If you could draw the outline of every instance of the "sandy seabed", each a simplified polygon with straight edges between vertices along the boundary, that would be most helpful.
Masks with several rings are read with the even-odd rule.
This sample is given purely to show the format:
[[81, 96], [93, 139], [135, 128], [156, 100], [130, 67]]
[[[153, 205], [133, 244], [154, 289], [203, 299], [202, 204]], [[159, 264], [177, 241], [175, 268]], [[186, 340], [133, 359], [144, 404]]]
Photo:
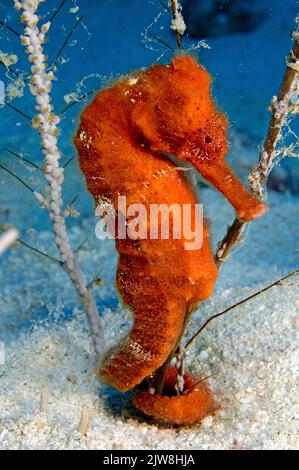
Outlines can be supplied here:
[[[198, 341], [188, 353], [188, 364], [192, 372], [202, 375], [216, 374], [209, 381], [221, 405], [220, 411], [195, 426], [178, 429], [160, 426], [145, 418], [131, 406], [131, 393], [122, 395], [101, 384], [94, 375], [94, 356], [84, 316], [81, 310], [74, 307], [72, 313], [65, 319], [66, 304], [75, 305], [72, 290], [62, 270], [35, 257], [29, 252], [19, 249], [5, 257], [1, 270], [0, 317], [0, 339], [5, 343], [6, 361], [0, 368], [0, 449], [167, 449], [171, 450], [224, 449], [299, 449], [298, 426], [298, 369], [299, 357], [298, 278], [291, 279], [283, 286], [278, 286], [209, 325]], [[272, 210], [264, 219], [251, 226], [245, 244], [222, 270], [215, 294], [210, 302], [194, 315], [191, 326], [193, 330], [208, 317], [268, 284], [297, 267], [294, 255], [298, 249], [298, 197], [274, 194], [270, 196]], [[130, 323], [128, 311], [118, 305], [104, 308], [103, 319], [109, 345], [117, 342], [128, 330]], [[223, 205], [219, 215], [219, 197], [209, 189], [202, 192], [211, 218], [217, 220], [215, 229], [218, 233], [233, 215], [227, 205]], [[113, 244], [107, 242], [96, 249], [92, 255], [88, 251], [80, 254], [80, 262], [87, 267], [91, 256], [94, 263], [108, 270], [113, 256]], [[44, 319], [32, 320], [15, 333], [13, 326], [32, 309], [32, 305], [48, 309]], [[83, 436], [77, 430], [83, 408], [90, 410], [91, 418], [87, 435]], [[111, 294], [113, 274], [107, 284], [98, 291], [98, 303]], [[50, 397], [41, 411], [41, 395]], [[50, 240], [51, 234], [44, 232], [44, 240]], [[23, 286], [18, 279], [21, 270], [23, 274]]]

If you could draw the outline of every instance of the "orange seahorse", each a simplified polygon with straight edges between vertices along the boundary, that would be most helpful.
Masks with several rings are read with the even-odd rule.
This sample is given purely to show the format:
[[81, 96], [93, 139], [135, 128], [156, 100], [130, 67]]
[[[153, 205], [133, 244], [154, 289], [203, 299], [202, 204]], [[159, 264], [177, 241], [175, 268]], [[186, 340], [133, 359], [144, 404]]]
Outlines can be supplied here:
[[[88, 189], [97, 201], [103, 199], [114, 206], [117, 216], [121, 216], [117, 204], [119, 195], [126, 196], [126, 206], [136, 203], [143, 204], [148, 210], [151, 204], [189, 204], [192, 208], [191, 218], [194, 223], [197, 199], [182, 173], [166, 155], [173, 155], [186, 162], [190, 162], [199, 173], [216, 187], [232, 204], [241, 220], [250, 221], [260, 217], [267, 210], [267, 206], [256, 199], [235, 176], [224, 160], [227, 150], [227, 118], [216, 109], [210, 93], [210, 75], [193, 57], [183, 54], [174, 57], [170, 65], [156, 65], [123, 78], [110, 87], [99, 92], [93, 101], [82, 113], [80, 126], [75, 138], [81, 168], [86, 177]], [[180, 332], [187, 310], [200, 301], [210, 298], [217, 276], [217, 271], [210, 245], [207, 227], [203, 226], [203, 246], [194, 250], [184, 250], [185, 238], [173, 239], [116, 239], [116, 246], [119, 256], [117, 275], [117, 286], [123, 300], [134, 311], [134, 325], [129, 335], [119, 348], [106, 356], [100, 368], [100, 378], [120, 391], [125, 391], [136, 386], [163, 364], [174, 347]]]

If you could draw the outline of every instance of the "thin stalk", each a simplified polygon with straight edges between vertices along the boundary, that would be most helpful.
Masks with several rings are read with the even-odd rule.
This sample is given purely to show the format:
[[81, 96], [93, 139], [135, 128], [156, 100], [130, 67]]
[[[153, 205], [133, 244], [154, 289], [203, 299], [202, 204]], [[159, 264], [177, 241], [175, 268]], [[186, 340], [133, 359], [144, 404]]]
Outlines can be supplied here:
[[32, 193], [34, 193], [35, 192], [33, 188], [32, 188], [21, 178], [11, 170], [10, 169], [6, 167], [1, 164], [0, 165], [0, 169], [4, 170], [6, 172], [12, 176], [16, 179], [27, 189]]
[[[56, 264], [63, 265], [63, 262], [34, 247], [33, 247], [21, 239], [17, 237], [16, 237], [14, 241], [22, 245], [32, 251], [36, 254], [45, 257], [49, 260], [56, 263]], [[5, 226], [5, 228], [0, 226], [0, 233], [3, 234], [7, 233], [10, 231], [15, 231], [15, 229], [10, 227]]]
[[7, 30], [11, 32], [19, 38], [20, 38], [20, 34], [6, 23], [0, 20], [0, 25], [7, 29]]
[[192, 337], [185, 345], [184, 350], [187, 350], [194, 342], [200, 334], [207, 326], [211, 322], [215, 319], [231, 311], [253, 299], [257, 297], [276, 286], [280, 285], [286, 280], [295, 275], [299, 273], [299, 269], [295, 270], [285, 276], [284, 276], [269, 285], [245, 298], [224, 310], [214, 315], [207, 320]]
[[76, 30], [79, 25], [82, 21], [83, 19], [83, 15], [81, 15], [75, 24], [72, 28], [69, 33], [59, 50], [57, 54], [51, 67], [51, 69], [54, 69], [64, 49], [67, 45], [71, 37]]
[[173, 47], [168, 44], [168, 43], [157, 36], [153, 34], [150, 32], [146, 33], [153, 39], [158, 42], [165, 46], [169, 49], [174, 52], [176, 50]]
[[193, 389], [198, 385], [219, 374], [219, 370], [218, 372], [213, 373], [208, 376], [205, 377], [201, 379], [188, 388], [185, 389], [183, 393], [184, 394], [185, 394]]
[[60, 111], [59, 115], [61, 116], [69, 109], [76, 104], [82, 101], [86, 98], [94, 93], [95, 93], [96, 90], [92, 90], [80, 96], [78, 99], [71, 102]]
[[60, 266], [63, 266], [63, 262], [60, 260], [56, 258], [55, 258], [48, 254], [30, 245], [21, 239], [19, 237], [17, 240], [18, 244], [19, 243], [30, 250], [31, 251], [33, 251], [36, 255], [40, 255]]
[[168, 5], [161, 0], [158, 0], [160, 4], [163, 8], [169, 12], [169, 10]]
[[63, 168], [65, 169], [74, 159], [72, 156], [70, 159], [69, 157], [69, 161], [68, 159], [64, 165], [63, 163]]
[[58, 7], [59, 8], [56, 8], [54, 13], [53, 14], [50, 18], [49, 21], [52, 23], [54, 19], [58, 14], [63, 7], [67, 0], [62, 0], [62, 1]]
[[[157, 394], [162, 394], [166, 377], [170, 366], [171, 361], [175, 355], [176, 355], [185, 332], [189, 323], [191, 317], [192, 311], [188, 310], [185, 316], [184, 323], [174, 348], [165, 362], [158, 370], [154, 377], [153, 386], [155, 389]], [[176, 0], [171, 0], [171, 4], [172, 16], [173, 20], [176, 20], [178, 13], [177, 7], [178, 7]], [[182, 48], [181, 37], [179, 30], [174, 30], [176, 38], [178, 50]], [[171, 49], [173, 48], [163, 41], [158, 38], [154, 37], [151, 33], [149, 33], [154, 39], [158, 40]]]
[[30, 121], [31, 123], [32, 121], [32, 117], [31, 117], [16, 107], [10, 103], [6, 103], [7, 106], [15, 111], [23, 117]]
[[34, 168], [40, 171], [41, 172], [43, 172], [43, 169], [33, 162], [32, 162], [21, 155], [12, 150], [5, 147], [3, 147], [3, 151], [4, 150], [17, 158], [21, 161], [22, 161], [28, 164]]

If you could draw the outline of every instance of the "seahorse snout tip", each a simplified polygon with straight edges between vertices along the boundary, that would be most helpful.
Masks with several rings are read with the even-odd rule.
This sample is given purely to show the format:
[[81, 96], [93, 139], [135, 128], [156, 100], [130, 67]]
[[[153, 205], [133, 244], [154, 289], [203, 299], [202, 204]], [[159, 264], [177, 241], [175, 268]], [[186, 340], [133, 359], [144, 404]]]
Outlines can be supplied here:
[[238, 211], [238, 219], [244, 222], [248, 222], [253, 221], [261, 217], [269, 210], [269, 206], [267, 204], [260, 202], [256, 202], [258, 203], [253, 204], [248, 208], [244, 207], [244, 208]]

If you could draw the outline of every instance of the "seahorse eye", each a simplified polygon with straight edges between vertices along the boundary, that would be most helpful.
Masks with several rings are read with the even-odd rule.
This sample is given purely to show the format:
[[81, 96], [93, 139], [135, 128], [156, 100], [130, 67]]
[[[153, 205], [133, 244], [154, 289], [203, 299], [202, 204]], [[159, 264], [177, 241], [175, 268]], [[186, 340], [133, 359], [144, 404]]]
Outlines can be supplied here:
[[212, 138], [210, 136], [206, 136], [205, 139], [205, 143], [209, 144], [212, 143]]

